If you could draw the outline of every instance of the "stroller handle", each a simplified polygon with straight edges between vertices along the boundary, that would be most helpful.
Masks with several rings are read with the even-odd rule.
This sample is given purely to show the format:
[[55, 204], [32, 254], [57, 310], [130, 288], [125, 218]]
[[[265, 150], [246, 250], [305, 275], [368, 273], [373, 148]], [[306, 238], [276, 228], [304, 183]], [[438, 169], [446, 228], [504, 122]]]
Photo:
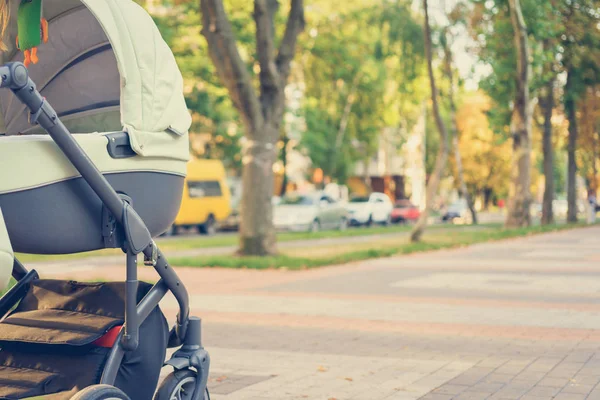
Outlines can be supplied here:
[[30, 123], [39, 125], [47, 131], [57, 145], [97, 195], [119, 224], [125, 228], [126, 238], [123, 249], [128, 255], [127, 272], [128, 289], [127, 294], [127, 305], [124, 338], [123, 343], [126, 348], [132, 348], [137, 346], [139, 327], [139, 319], [135, 308], [137, 304], [137, 255], [143, 253], [146, 260], [151, 260], [155, 269], [174, 295], [180, 307], [176, 329], [177, 335], [182, 341], [185, 337], [189, 312], [189, 295], [183, 284], [169, 265], [165, 257], [156, 247], [144, 222], [129, 203], [119, 196], [72, 136], [68, 130], [60, 120], [56, 112], [39, 92], [34, 82], [30, 79], [28, 70], [23, 63], [15, 62], [0, 66], [0, 88], [8, 88], [31, 110]]

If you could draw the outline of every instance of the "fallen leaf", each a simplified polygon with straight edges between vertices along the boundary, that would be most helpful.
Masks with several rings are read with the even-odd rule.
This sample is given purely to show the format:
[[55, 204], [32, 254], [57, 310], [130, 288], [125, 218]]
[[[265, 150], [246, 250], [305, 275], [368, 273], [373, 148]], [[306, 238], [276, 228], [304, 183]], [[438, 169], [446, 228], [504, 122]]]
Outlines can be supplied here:
[[347, 377], [345, 378], [344, 379], [351, 382], [353, 381], [353, 378]]
[[323, 366], [319, 366], [318, 371], [319, 372], [326, 372], [328, 369]]

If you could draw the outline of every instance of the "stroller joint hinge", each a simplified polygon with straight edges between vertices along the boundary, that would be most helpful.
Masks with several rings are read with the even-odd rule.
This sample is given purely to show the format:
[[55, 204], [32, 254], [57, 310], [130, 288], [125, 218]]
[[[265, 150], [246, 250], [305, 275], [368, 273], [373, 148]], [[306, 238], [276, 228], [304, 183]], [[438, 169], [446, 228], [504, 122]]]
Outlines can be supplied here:
[[102, 235], [104, 240], [104, 244], [106, 248], [115, 248], [119, 247], [117, 236], [117, 224], [116, 220], [110, 211], [103, 205], [102, 212]]
[[38, 125], [38, 121], [41, 115], [45, 114], [48, 119], [53, 126], [57, 124], [58, 117], [55, 111], [50, 107], [45, 98], [42, 98], [42, 101], [38, 110], [31, 113], [29, 117], [29, 121], [31, 125]]
[[150, 245], [151, 249], [152, 247], [152, 253], [150, 258], [146, 255], [144, 255], [144, 265], [153, 267], [156, 266], [158, 258], [158, 248], [154, 242], [153, 240]]

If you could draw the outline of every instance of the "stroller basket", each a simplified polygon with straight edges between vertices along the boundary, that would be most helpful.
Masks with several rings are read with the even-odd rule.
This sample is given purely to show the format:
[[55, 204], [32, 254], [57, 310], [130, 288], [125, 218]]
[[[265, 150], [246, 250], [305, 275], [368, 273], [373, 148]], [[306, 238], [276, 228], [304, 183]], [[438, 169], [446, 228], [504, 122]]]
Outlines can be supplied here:
[[[100, 381], [110, 349], [115, 339], [113, 332], [117, 332], [124, 322], [125, 285], [121, 283], [82, 283], [51, 280], [36, 280], [18, 306], [0, 325], [0, 397], [19, 398], [38, 396], [54, 393], [53, 398], [68, 400], [78, 391]], [[148, 399], [152, 397], [165, 356], [168, 339], [168, 326], [162, 313], [157, 306], [140, 327], [140, 344], [136, 350], [126, 355], [121, 365], [115, 385], [127, 393], [132, 393], [133, 398]], [[141, 300], [152, 287], [147, 284], [139, 284], [137, 299]], [[137, 383], [141, 380], [147, 384], [141, 386]]]

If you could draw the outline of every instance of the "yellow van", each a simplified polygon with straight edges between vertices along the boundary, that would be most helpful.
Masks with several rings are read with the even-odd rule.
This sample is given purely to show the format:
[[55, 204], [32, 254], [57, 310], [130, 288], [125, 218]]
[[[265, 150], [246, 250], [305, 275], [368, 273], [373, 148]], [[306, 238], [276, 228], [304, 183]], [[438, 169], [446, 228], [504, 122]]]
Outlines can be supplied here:
[[210, 235], [214, 234], [219, 223], [227, 218], [231, 212], [231, 194], [226, 179], [226, 172], [223, 164], [219, 160], [201, 159], [193, 159], [188, 162], [187, 169], [187, 177], [185, 182], [182, 201], [179, 212], [173, 225], [166, 235], [177, 235], [181, 229], [196, 228], [200, 234]]

